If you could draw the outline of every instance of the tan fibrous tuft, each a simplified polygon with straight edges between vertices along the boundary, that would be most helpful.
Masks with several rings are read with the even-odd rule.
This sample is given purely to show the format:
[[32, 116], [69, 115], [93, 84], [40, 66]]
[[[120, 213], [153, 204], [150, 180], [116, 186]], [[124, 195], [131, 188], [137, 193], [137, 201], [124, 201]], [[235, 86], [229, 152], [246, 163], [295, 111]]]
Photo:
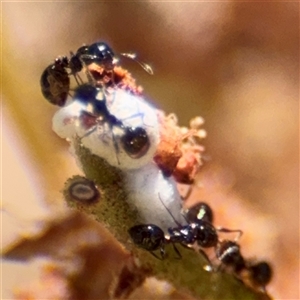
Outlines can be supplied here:
[[156, 163], [166, 176], [170, 176], [173, 175], [176, 181], [180, 183], [190, 184], [194, 183], [194, 179], [202, 164], [201, 154], [204, 150], [204, 148], [201, 144], [201, 140], [206, 136], [205, 130], [200, 128], [205, 121], [200, 117], [193, 118], [190, 122], [190, 128], [183, 127], [179, 127], [176, 115], [174, 114], [165, 115], [162, 111], [158, 111], [158, 118], [160, 125], [160, 142], [154, 157]]

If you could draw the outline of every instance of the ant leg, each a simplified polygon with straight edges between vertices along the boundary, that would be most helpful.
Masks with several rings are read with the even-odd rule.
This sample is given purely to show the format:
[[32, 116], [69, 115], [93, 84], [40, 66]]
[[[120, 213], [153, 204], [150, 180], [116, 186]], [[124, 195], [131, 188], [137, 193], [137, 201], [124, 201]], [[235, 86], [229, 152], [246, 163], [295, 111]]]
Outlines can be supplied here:
[[164, 260], [165, 254], [165, 252], [164, 245], [161, 245], [160, 252], [161, 257], [157, 256], [153, 251], [149, 251], [151, 255], [152, 255], [156, 258], [160, 260]]
[[183, 197], [182, 195], [181, 198], [183, 201], [187, 200], [190, 196], [192, 192], [192, 188], [193, 188], [191, 184], [187, 186], [189, 187], [188, 188], [186, 193]]
[[161, 257], [157, 256], [154, 252], [150, 251], [149, 251], [151, 255], [152, 255], [156, 258], [160, 260], [163, 260], [163, 256]]
[[[75, 75], [77, 76], [73, 75], [78, 78], [80, 82], [80, 84], [84, 84], [83, 80], [82, 79], [79, 74], [77, 74]], [[77, 81], [77, 80], [76, 79], [76, 81]]]
[[181, 259], [182, 257], [182, 256], [177, 248], [173, 242], [172, 244], [173, 248], [177, 255], [178, 255], [177, 259]]
[[153, 125], [146, 124], [144, 121], [145, 113], [141, 112], [140, 109], [138, 102], [136, 106], [137, 109], [135, 110], [138, 112], [130, 116], [123, 118], [122, 121], [123, 122], [127, 120], [134, 119], [132, 118], [140, 117], [143, 124], [148, 127], [153, 127]]
[[96, 125], [89, 130], [82, 136], [79, 138], [82, 139], [88, 136], [94, 132], [97, 128], [97, 125]]
[[188, 249], [193, 250], [194, 250], [193, 245], [194, 244], [189, 244], [181, 243], [181, 247], [182, 246]]
[[243, 233], [243, 231], [241, 230], [233, 230], [225, 228], [219, 226], [215, 228], [217, 229], [216, 230], [220, 232], [224, 232], [229, 233], [234, 232], [238, 232], [237, 236], [234, 240], [234, 241], [238, 241], [242, 235]]
[[116, 153], [116, 157], [118, 164], [119, 166], [120, 164], [120, 162], [118, 156], [119, 149], [115, 136], [113, 132], [113, 129], [111, 128], [112, 135], [112, 139], [113, 143]]
[[127, 120], [134, 119], [132, 118], [140, 117], [144, 125], [149, 126], [147, 127], [152, 127], [154, 126], [147, 125], [145, 124], [143, 118], [144, 120], [144, 113], [139, 112], [135, 114], [128, 117], [122, 119], [122, 123], [123, 122]]
[[97, 86], [96, 81], [93, 77], [90, 72], [86, 67], [85, 69], [85, 73], [87, 77], [88, 81], [88, 83], [94, 86]]
[[79, 87], [80, 84], [76, 75], [74, 74], [76, 73], [71, 73], [71, 75], [73, 75], [76, 82]]
[[164, 245], [162, 245], [160, 249], [161, 259], [162, 260], [163, 260], [165, 256], [165, 252]]
[[84, 84], [83, 80], [82, 79], [79, 75], [79, 74], [72, 73], [72, 75], [73, 75], [78, 86]]
[[199, 251], [202, 255], [206, 261], [207, 263], [208, 264], [204, 265], [203, 269], [204, 267], [204, 271], [205, 270], [209, 272], [215, 271], [215, 269], [211, 263], [211, 262], [209, 258], [205, 252], [201, 249], [199, 249]]

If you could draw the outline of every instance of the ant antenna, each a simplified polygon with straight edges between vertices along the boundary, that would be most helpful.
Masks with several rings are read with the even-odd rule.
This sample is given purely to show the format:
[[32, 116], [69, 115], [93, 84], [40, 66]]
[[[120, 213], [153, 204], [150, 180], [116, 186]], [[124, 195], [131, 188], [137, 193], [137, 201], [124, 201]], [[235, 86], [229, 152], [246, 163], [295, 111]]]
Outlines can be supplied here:
[[179, 227], [183, 226], [175, 219], [175, 218], [171, 212], [166, 206], [162, 200], [160, 196], [160, 194], [158, 194], [160, 200], [163, 205], [168, 212], [171, 216], [174, 221], [177, 225]]
[[132, 60], [133, 60], [139, 64], [148, 74], [152, 75], [154, 74], [152, 69], [149, 65], [145, 63], [140, 61], [136, 58], [138, 56], [134, 53], [121, 53], [119, 54], [123, 56], [124, 57], [126, 57]]

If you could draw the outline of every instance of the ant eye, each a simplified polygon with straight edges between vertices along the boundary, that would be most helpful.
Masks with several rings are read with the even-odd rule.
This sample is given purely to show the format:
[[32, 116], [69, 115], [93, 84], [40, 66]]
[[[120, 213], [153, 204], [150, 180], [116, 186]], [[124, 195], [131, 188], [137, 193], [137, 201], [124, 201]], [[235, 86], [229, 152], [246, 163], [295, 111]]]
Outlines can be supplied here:
[[129, 127], [131, 128], [126, 128], [126, 130], [124, 136], [122, 136], [121, 141], [124, 150], [130, 157], [135, 158], [139, 158], [146, 154], [150, 146], [150, 142], [148, 136], [146, 132], [143, 128], [139, 127], [135, 128], [133, 127]]
[[80, 177], [71, 184], [68, 188], [68, 192], [70, 199], [72, 199], [76, 201], [79, 201], [85, 204], [88, 204], [93, 203], [99, 200], [100, 196], [100, 194], [94, 182], [86, 178]]

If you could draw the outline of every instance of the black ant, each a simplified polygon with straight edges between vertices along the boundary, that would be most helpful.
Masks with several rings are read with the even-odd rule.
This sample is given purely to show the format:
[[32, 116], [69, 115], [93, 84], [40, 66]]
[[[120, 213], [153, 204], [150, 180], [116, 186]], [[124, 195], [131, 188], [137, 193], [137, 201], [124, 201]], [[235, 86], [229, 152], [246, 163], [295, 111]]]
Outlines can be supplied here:
[[89, 135], [97, 129], [97, 125], [101, 125], [107, 124], [112, 132], [112, 138], [114, 147], [118, 154], [119, 148], [113, 132], [113, 127], [118, 127], [125, 133], [121, 136], [120, 141], [123, 149], [130, 158], [140, 158], [147, 152], [150, 146], [149, 138], [144, 128], [140, 127], [135, 127], [125, 126], [123, 122], [110, 113], [106, 104], [106, 99], [102, 90], [89, 84], [84, 84], [77, 87], [74, 93], [74, 101], [78, 101], [86, 106], [84, 110], [81, 111], [79, 118], [81, 125], [88, 131], [80, 138], [83, 138]]
[[[45, 98], [52, 104], [60, 106], [64, 106], [68, 97], [70, 88], [70, 75], [73, 75], [79, 85], [78, 77], [77, 73], [81, 71], [83, 67], [79, 57], [80, 57], [80, 47], [75, 56], [71, 51], [71, 55], [70, 59], [66, 56], [56, 58], [53, 64], [50, 64], [43, 72], [41, 76], [40, 83], [42, 93]], [[67, 72], [67, 69], [70, 69], [70, 73]]]
[[[99, 87], [108, 86], [112, 84], [117, 84], [122, 80], [122, 76], [119, 78], [114, 78], [114, 68], [117, 64], [118, 60], [113, 51], [105, 42], [97, 42], [90, 45], [80, 47], [75, 54], [70, 51], [70, 59], [66, 56], [56, 58], [53, 64], [50, 64], [44, 71], [41, 76], [40, 83], [43, 96], [52, 104], [60, 106], [65, 106], [70, 89], [70, 80], [69, 76], [73, 75], [78, 85], [79, 85], [79, 79], [81, 83], [83, 83], [78, 74], [81, 70], [85, 67], [89, 83]], [[121, 55], [134, 60], [142, 66], [147, 73], [154, 74], [150, 66], [137, 60], [135, 54], [131, 53], [121, 53]], [[69, 68], [70, 73], [67, 72]]]
[[[217, 229], [209, 222], [202, 219], [197, 219], [196, 222], [191, 222], [187, 219], [188, 225], [183, 225], [179, 224], [175, 219], [172, 214], [159, 197], [162, 203], [173, 219], [178, 226], [174, 228], [168, 228], [169, 235], [166, 236], [161, 234], [162, 230], [155, 225], [149, 224], [139, 225], [132, 227], [129, 231], [131, 237], [136, 245], [150, 251], [147, 243], [149, 238], [151, 239], [153, 234], [154, 236], [157, 231], [152, 230], [154, 226], [159, 229], [160, 235], [161, 243], [157, 244], [155, 250], [160, 249], [164, 254], [163, 248], [165, 243], [173, 243], [171, 244], [179, 243], [185, 246], [190, 248], [195, 242], [202, 248], [218, 247], [217, 246], [219, 242], [217, 231], [230, 232], [242, 232], [239, 230], [231, 230], [224, 228]], [[140, 234], [142, 231], [146, 239], [137, 239], [136, 236]], [[207, 204], [201, 208], [208, 211], [211, 211], [211, 209]], [[208, 262], [209, 260], [204, 252], [203, 253]], [[207, 219], [212, 220], [212, 217]], [[210, 215], [206, 214], [208, 216]]]
[[[164, 245], [168, 243], [172, 243], [175, 250], [181, 256], [174, 244], [179, 243], [188, 248], [196, 242], [202, 248], [214, 247], [217, 259], [221, 262], [221, 266], [231, 268], [235, 275], [239, 277], [243, 271], [247, 272], [250, 283], [255, 287], [261, 287], [265, 293], [265, 286], [270, 282], [272, 275], [272, 270], [270, 265], [265, 261], [251, 264], [245, 260], [240, 251], [240, 246], [236, 241], [226, 240], [220, 241], [216, 231], [231, 232], [240, 232], [238, 239], [243, 232], [240, 230], [231, 230], [224, 228], [215, 228], [211, 223], [213, 219], [213, 213], [208, 204], [202, 202], [185, 211], [185, 215], [189, 224], [184, 226], [180, 225], [176, 228], [168, 228], [169, 236], [165, 235], [163, 231], [158, 226], [151, 224], [139, 225], [132, 227], [129, 231], [130, 236], [136, 245], [151, 252], [156, 258], [163, 259], [165, 255]], [[204, 268], [208, 270], [213, 270], [209, 259], [205, 253], [200, 248], [200, 251], [210, 264]], [[151, 251], [160, 250], [161, 258], [158, 257]], [[179, 224], [173, 217], [168, 208], [164, 205], [169, 212], [176, 223]]]
[[[161, 254], [161, 259], [163, 259], [165, 254], [164, 247], [166, 243], [172, 243], [175, 250], [181, 256], [174, 244], [179, 243], [184, 246], [189, 248], [196, 242], [200, 247], [204, 248], [215, 247], [218, 243], [218, 237], [217, 232], [213, 225], [205, 221], [200, 221], [202, 222], [187, 224], [189, 225], [180, 225], [177, 227], [168, 229], [168, 235], [165, 235], [162, 230], [162, 229], [155, 225], [151, 224], [144, 224], [135, 226], [129, 229], [129, 233], [134, 243], [138, 246], [144, 249], [149, 251], [156, 257], [158, 257], [151, 252], [159, 249]], [[209, 260], [205, 255], [205, 257], [209, 262]]]

